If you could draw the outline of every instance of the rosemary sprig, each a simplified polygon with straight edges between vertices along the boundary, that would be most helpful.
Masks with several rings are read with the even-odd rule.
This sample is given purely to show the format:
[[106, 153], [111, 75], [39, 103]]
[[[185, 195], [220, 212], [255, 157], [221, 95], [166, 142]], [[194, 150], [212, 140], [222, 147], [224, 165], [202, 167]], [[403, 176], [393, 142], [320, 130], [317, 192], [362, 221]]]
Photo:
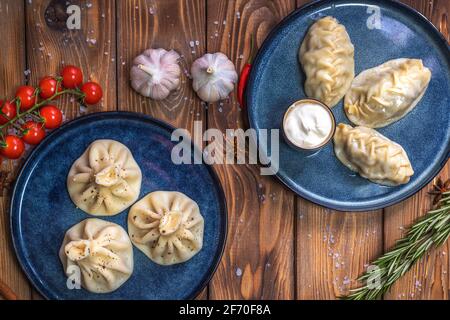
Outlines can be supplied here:
[[449, 188], [450, 180], [443, 184], [439, 181], [434, 190], [431, 194], [435, 195], [434, 208], [410, 227], [404, 238], [400, 239], [392, 249], [381, 256], [372, 263], [372, 272], [366, 272], [357, 280], [365, 284], [357, 289], [350, 290], [350, 294], [341, 298], [347, 300], [373, 300], [381, 298], [399, 278], [403, 276], [419, 259], [423, 257], [428, 250], [433, 247], [438, 247], [447, 241], [450, 234], [450, 192]]

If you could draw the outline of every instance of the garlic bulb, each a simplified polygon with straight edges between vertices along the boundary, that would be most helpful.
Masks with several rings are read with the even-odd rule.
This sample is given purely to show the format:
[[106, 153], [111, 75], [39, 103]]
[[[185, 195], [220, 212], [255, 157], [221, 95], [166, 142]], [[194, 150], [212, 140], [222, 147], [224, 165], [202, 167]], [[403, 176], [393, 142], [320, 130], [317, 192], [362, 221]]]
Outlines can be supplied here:
[[132, 68], [131, 69], [131, 84], [134, 89], [142, 95], [157, 100], [162, 100], [168, 97], [171, 92], [179, 87], [180, 83], [181, 71], [178, 61], [180, 59], [180, 55], [173, 50], [167, 51], [164, 49], [148, 49], [134, 59]]
[[191, 68], [191, 73], [193, 80], [193, 87], [197, 94], [203, 101], [210, 102], [216, 102], [226, 98], [234, 88], [234, 86], [238, 79], [238, 76], [233, 63], [229, 60], [227, 56], [219, 52], [212, 54], [206, 54], [195, 61]]

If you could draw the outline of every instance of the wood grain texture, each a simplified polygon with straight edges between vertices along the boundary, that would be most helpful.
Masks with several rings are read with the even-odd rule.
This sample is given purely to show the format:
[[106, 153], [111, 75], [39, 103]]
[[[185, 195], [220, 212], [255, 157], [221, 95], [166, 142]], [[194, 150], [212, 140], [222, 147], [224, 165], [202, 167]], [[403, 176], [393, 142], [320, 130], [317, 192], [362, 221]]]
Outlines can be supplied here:
[[[129, 75], [133, 59], [147, 48], [163, 48], [167, 50], [174, 49], [182, 56], [182, 64], [187, 73], [192, 62], [205, 53], [205, 0], [168, 0], [162, 1], [146, 0], [117, 1], [118, 23], [118, 93], [120, 110], [126, 110], [145, 113], [162, 120], [180, 128], [186, 128], [192, 132], [195, 120], [205, 121], [205, 111], [199, 99], [197, 99], [191, 87], [191, 81], [185, 74], [182, 78], [182, 82], [179, 90], [173, 93], [165, 101], [155, 101], [140, 95], [131, 88]], [[207, 127], [205, 122], [203, 127]]]
[[297, 289], [298, 299], [335, 299], [340, 296], [348, 294], [349, 290], [358, 284], [355, 280], [365, 269], [370, 261], [382, 253], [382, 215], [380, 211], [354, 213], [348, 212], [341, 212], [325, 209], [302, 199], [298, 198], [297, 207]]
[[[69, 31], [50, 29], [43, 16], [50, 0], [19, 1], [15, 0], [1, 0], [0, 5], [0, 24], [2, 45], [0, 49], [0, 98], [12, 97], [16, 87], [28, 80], [33, 86], [44, 75], [57, 73], [64, 64], [75, 64], [82, 68], [86, 76], [102, 84], [105, 94], [102, 104], [88, 108], [88, 112], [122, 109], [146, 113], [192, 132], [194, 120], [202, 120], [202, 128], [246, 128], [245, 112], [240, 109], [233, 95], [228, 101], [211, 105], [206, 110], [191, 88], [191, 80], [185, 75], [180, 89], [163, 102], [156, 102], [136, 94], [129, 85], [129, 68], [134, 57], [147, 48], [173, 48], [183, 55], [183, 65], [188, 68], [197, 57], [207, 52], [221, 51], [228, 55], [240, 71], [250, 53], [250, 34], [255, 35], [259, 46], [270, 30], [285, 16], [309, 0], [170, 0], [70, 1], [82, 7], [81, 30]], [[393, 245], [406, 227], [430, 207], [427, 191], [431, 184], [412, 198], [384, 210], [365, 213], [346, 213], [327, 210], [295, 196], [272, 177], [260, 176], [259, 167], [251, 165], [215, 165], [226, 194], [229, 213], [229, 232], [227, 246], [221, 264], [208, 288], [197, 299], [333, 299], [355, 285], [354, 279], [361, 273], [369, 262]], [[450, 267], [449, 255], [450, 242], [433, 251], [393, 287], [385, 299], [449, 299]], [[40, 299], [39, 295], [31, 289], [16, 260], [10, 241], [8, 209], [11, 183], [14, 179], [21, 162], [2, 161], [0, 175], [2, 188], [0, 207], [0, 279], [13, 289], [21, 299]], [[448, 24], [450, 2], [445, 0], [404, 0], [428, 17], [449, 41]], [[63, 109], [68, 120], [81, 114], [77, 103], [66, 98], [56, 101]], [[444, 179], [450, 178], [450, 162], [439, 175]], [[26, 78], [23, 72], [26, 68], [31, 72]]]
[[[294, 233], [293, 194], [276, 181], [274, 177], [261, 176], [257, 166], [245, 165], [216, 165], [215, 168], [218, 173], [226, 195], [229, 213], [229, 228], [227, 246], [220, 266], [210, 285], [210, 299], [294, 299], [294, 254], [293, 245]], [[260, 45], [270, 30], [286, 15], [294, 9], [295, 2], [287, 0], [274, 1], [258, 0], [249, 1], [231, 0], [208, 0], [207, 15], [207, 50], [212, 53], [220, 51], [226, 54], [235, 64], [239, 73], [250, 53], [250, 38], [253, 33], [257, 39], [257, 44]], [[228, 101], [210, 105], [208, 109], [208, 128], [229, 129], [242, 128], [245, 113], [238, 107], [234, 93]]]
[[[84, 81], [90, 80], [98, 82], [102, 86], [104, 93], [102, 101], [97, 105], [88, 107], [88, 112], [109, 111], [117, 109], [116, 100], [116, 75], [115, 50], [116, 46], [115, 11], [115, 1], [70, 1], [81, 6], [81, 29], [66, 31], [62, 29], [53, 29], [48, 26], [44, 17], [45, 12], [51, 1], [47, 0], [27, 2], [26, 6], [27, 42], [27, 59], [30, 72], [30, 84], [36, 85], [41, 77], [50, 74], [57, 75], [63, 67], [70, 64], [81, 68], [84, 75]], [[58, 102], [68, 120], [80, 115], [79, 104], [67, 95]]]
[[[12, 99], [17, 85], [25, 81], [24, 70], [26, 69], [25, 52], [25, 41], [24, 12], [23, 1], [8, 0], [0, 2], [0, 39], [2, 44], [0, 47], [0, 56], [1, 60], [0, 69], [0, 99]], [[14, 291], [20, 299], [30, 299], [30, 288], [28, 282], [22, 273], [15, 256], [10, 237], [9, 220], [9, 200], [11, 192], [12, 183], [21, 164], [21, 161], [1, 161], [0, 180], [0, 189], [1, 187], [0, 200], [0, 279]]]
[[[81, 8], [81, 29], [68, 31], [61, 29], [53, 29], [48, 26], [44, 17], [48, 6], [52, 4], [50, 0], [26, 2], [26, 23], [27, 55], [28, 67], [30, 71], [30, 84], [37, 85], [40, 78], [48, 74], [53, 75], [58, 74], [64, 65], [72, 64], [81, 68], [84, 74], [84, 82], [89, 79], [100, 83], [104, 92], [104, 97], [98, 105], [88, 107], [87, 112], [109, 111], [116, 110], [117, 106], [116, 93], [116, 65], [115, 60], [116, 52], [115, 5], [114, 1], [71, 1], [72, 4], [78, 4]], [[82, 114], [78, 102], [69, 96], [64, 96], [55, 102], [63, 110], [66, 120], [70, 120]], [[41, 299], [40, 295], [33, 291], [33, 299]]]
[[[297, 295], [299, 299], [334, 299], [339, 296], [348, 293], [350, 288], [354, 287], [358, 284], [354, 280], [363, 272], [370, 261], [382, 252], [383, 228], [383, 222], [382, 210], [356, 213], [346, 213], [325, 209], [299, 197], [296, 202], [297, 222], [296, 256], [297, 262]], [[301, 6], [311, 1], [305, 0], [297, 0], [297, 6]]]
[[[419, 262], [414, 268], [394, 285], [389, 293], [385, 295], [385, 299], [449, 299], [450, 280], [449, 275], [450, 262], [448, 257], [450, 245], [450, 239], [447, 244], [438, 249], [430, 251], [426, 257]], [[404, 233], [405, 228], [415, 221], [417, 218], [425, 214], [431, 208], [430, 199], [427, 193], [432, 187], [433, 182], [409, 199], [399, 204], [384, 209], [384, 249], [387, 250], [394, 245], [396, 240], [400, 238]], [[449, 42], [448, 23], [448, 15], [450, 11], [450, 1], [443, 0], [431, 1], [409, 0], [403, 2], [414, 8], [426, 16], [441, 32]], [[439, 175], [444, 181], [450, 178], [450, 161]]]
[[[206, 129], [206, 110], [193, 91], [188, 68], [196, 58], [205, 53], [205, 21], [205, 0], [199, 0], [133, 1], [117, 1], [118, 25], [118, 99], [119, 109], [144, 113], [167, 122], [178, 128], [186, 128], [193, 134], [194, 121], [202, 121], [202, 128]], [[139, 54], [149, 48], [163, 48], [167, 50], [174, 49], [182, 56], [181, 62], [184, 72], [180, 88], [163, 101], [155, 101], [140, 95], [131, 88], [129, 75], [133, 59]], [[208, 295], [207, 287], [196, 299], [207, 299]]]

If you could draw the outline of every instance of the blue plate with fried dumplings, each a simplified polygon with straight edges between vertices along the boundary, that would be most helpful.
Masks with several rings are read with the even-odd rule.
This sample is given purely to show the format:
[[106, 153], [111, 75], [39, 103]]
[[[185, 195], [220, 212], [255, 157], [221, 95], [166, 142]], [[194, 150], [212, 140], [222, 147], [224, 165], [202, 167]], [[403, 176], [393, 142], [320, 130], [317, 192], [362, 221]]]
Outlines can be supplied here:
[[[417, 192], [435, 176], [448, 161], [450, 150], [450, 51], [446, 40], [426, 18], [411, 8], [398, 2], [365, 0], [357, 1], [334, 0], [313, 2], [292, 13], [273, 30], [262, 46], [253, 65], [246, 92], [246, 98], [250, 127], [257, 129], [280, 129], [284, 112], [294, 102], [305, 97], [304, 88], [305, 77], [298, 59], [299, 48], [309, 27], [320, 18], [333, 15], [345, 27], [355, 48], [355, 74], [395, 58], [411, 58], [422, 59], [424, 65], [432, 71], [432, 77], [425, 95], [415, 108], [401, 120], [377, 130], [382, 134], [403, 146], [407, 153], [415, 172], [408, 184], [394, 187], [387, 187], [373, 183], [346, 168], [334, 155], [332, 142], [315, 154], [309, 154], [293, 149], [282, 138], [279, 147], [279, 170], [276, 176], [301, 197], [330, 208], [345, 211], [363, 211], [382, 208], [403, 200]], [[342, 100], [332, 110], [337, 122], [351, 124], [344, 113]], [[259, 146], [265, 155], [271, 155], [271, 144]]]

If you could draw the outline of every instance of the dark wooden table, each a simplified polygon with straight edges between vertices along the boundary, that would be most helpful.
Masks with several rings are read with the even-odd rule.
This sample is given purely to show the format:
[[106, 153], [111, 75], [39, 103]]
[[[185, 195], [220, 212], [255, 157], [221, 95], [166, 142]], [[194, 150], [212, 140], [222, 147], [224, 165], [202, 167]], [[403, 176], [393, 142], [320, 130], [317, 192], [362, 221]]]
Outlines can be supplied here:
[[[154, 102], [135, 93], [129, 85], [129, 72], [131, 60], [145, 48], [173, 48], [183, 55], [188, 64], [206, 52], [222, 51], [232, 59], [240, 71], [249, 53], [250, 34], [257, 35], [259, 46], [268, 33], [282, 18], [308, 1], [282, 0], [131, 0], [70, 1], [81, 6], [81, 30], [66, 32], [48, 27], [44, 15], [50, 0], [1, 0], [0, 8], [0, 97], [12, 97], [16, 87], [26, 81], [35, 86], [40, 77], [49, 74], [56, 74], [63, 64], [73, 64], [81, 67], [86, 75], [102, 84], [105, 91], [103, 102], [98, 107], [89, 108], [88, 112], [119, 110], [142, 112], [191, 131], [195, 120], [202, 120], [205, 127], [222, 129], [244, 127], [243, 114], [234, 99], [205, 109], [191, 88], [190, 79], [184, 79], [180, 90], [164, 102]], [[219, 268], [208, 287], [199, 298], [210, 299], [333, 299], [356, 284], [354, 280], [371, 260], [393, 245], [402, 234], [405, 226], [425, 212], [430, 205], [427, 193], [431, 184], [413, 197], [397, 205], [376, 211], [360, 213], [347, 213], [328, 210], [297, 197], [274, 178], [259, 176], [259, 167], [250, 165], [215, 166], [225, 190], [229, 211], [229, 232], [227, 246]], [[393, 287], [385, 299], [449, 299], [449, 242], [438, 250], [434, 250]], [[10, 240], [8, 208], [11, 186], [20, 164], [4, 161], [1, 168], [2, 198], [0, 204], [0, 278], [23, 299], [40, 299], [17, 264]], [[410, 0], [404, 2], [420, 11], [438, 27], [448, 40], [448, 16], [450, 12], [450, 0]], [[59, 103], [69, 120], [80, 115], [78, 104], [63, 98]], [[444, 179], [449, 178], [450, 168], [449, 163], [439, 175]]]

